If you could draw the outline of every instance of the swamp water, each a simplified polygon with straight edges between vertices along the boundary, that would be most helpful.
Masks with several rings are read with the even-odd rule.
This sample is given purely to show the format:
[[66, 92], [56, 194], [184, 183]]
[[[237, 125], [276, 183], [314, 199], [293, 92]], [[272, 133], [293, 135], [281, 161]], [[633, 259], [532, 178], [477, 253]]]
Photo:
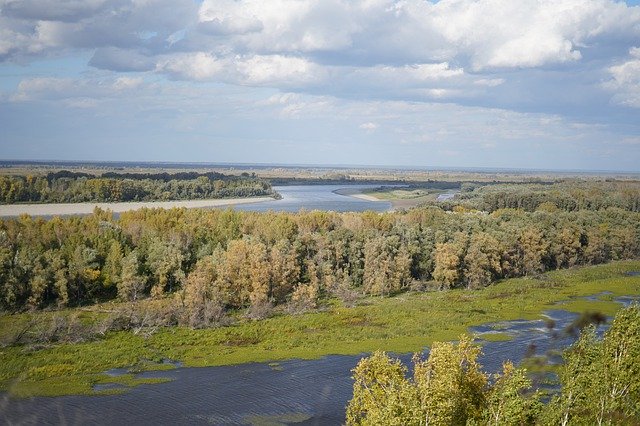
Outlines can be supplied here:
[[[0, 395], [0, 423], [13, 424], [94, 424], [119, 425], [127, 424], [146, 425], [171, 424], [255, 425], [338, 425], [344, 422], [345, 407], [351, 397], [352, 387], [351, 371], [365, 354], [353, 356], [330, 355], [317, 360], [292, 360], [275, 363], [255, 363], [220, 367], [188, 368], [140, 373], [135, 377], [148, 378], [169, 378], [169, 382], [135, 387], [122, 394], [95, 396], [38, 397], [26, 399], [14, 399]], [[543, 319], [506, 321], [473, 327], [469, 331], [475, 334], [484, 348], [480, 362], [486, 372], [500, 372], [503, 361], [508, 360], [518, 363], [528, 355], [564, 349], [575, 340], [576, 336], [563, 332], [580, 316], [561, 310], [552, 310], [544, 312]], [[638, 296], [618, 298], [615, 300], [626, 305], [638, 300]], [[411, 353], [398, 356], [406, 365], [410, 365]], [[114, 375], [125, 374], [126, 370], [115, 369], [106, 372]], [[497, 341], [495, 334], [509, 336], [509, 340]]]

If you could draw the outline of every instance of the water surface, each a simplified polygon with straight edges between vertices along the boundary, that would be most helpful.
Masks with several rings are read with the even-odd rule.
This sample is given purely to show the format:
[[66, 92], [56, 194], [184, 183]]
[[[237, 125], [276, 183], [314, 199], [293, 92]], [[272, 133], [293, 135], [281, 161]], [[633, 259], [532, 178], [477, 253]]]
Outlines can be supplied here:
[[318, 210], [344, 212], [352, 211], [356, 212], [369, 210], [376, 211], [389, 211], [393, 205], [388, 201], [370, 201], [335, 193], [334, 191], [345, 188], [358, 189], [375, 188], [377, 185], [298, 185], [294, 186], [278, 186], [273, 188], [281, 195], [283, 199], [235, 206], [236, 210], [261, 212], [270, 210], [277, 211], [297, 212], [301, 209], [310, 210]]
[[[141, 377], [167, 377], [174, 380], [166, 383], [139, 386], [124, 394], [105, 396], [69, 396], [53, 398], [9, 399], [0, 400], [0, 423], [41, 424], [82, 424], [93, 423], [109, 425], [136, 424], [146, 425], [169, 424], [235, 425], [258, 424], [337, 425], [344, 423], [345, 407], [351, 397], [352, 387], [351, 371], [365, 354], [353, 356], [329, 356], [316, 360], [292, 360], [276, 363], [254, 363], [232, 366], [197, 368], [179, 368], [170, 371], [141, 373]], [[546, 311], [544, 319], [499, 322], [471, 328], [471, 332], [477, 335], [483, 346], [483, 354], [480, 359], [485, 371], [493, 373], [500, 371], [503, 361], [508, 360], [518, 363], [527, 355], [545, 353], [551, 349], [563, 349], [577, 338], [561, 332], [576, 319], [578, 315], [560, 310]], [[483, 335], [497, 332], [511, 335], [512, 340], [499, 342], [483, 341]], [[626, 297], [615, 299], [626, 306], [638, 297]], [[411, 354], [399, 355], [405, 364], [410, 365]]]

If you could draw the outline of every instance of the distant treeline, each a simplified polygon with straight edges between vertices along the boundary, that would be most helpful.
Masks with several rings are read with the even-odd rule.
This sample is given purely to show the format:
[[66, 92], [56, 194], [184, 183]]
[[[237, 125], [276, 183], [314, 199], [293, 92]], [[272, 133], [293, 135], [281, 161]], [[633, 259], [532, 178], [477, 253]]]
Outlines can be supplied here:
[[60, 171], [42, 176], [0, 176], [0, 202], [7, 203], [34, 202], [39, 203], [142, 201], [197, 199], [260, 196], [275, 194], [268, 182], [247, 174], [239, 176], [227, 176], [216, 172], [207, 173], [185, 172], [173, 174], [163, 173], [117, 173], [109, 172], [99, 176], [76, 172]]
[[475, 183], [462, 183], [462, 192], [455, 199], [442, 205], [450, 211], [455, 206], [489, 212], [507, 208], [521, 209], [531, 213], [537, 210], [556, 211], [600, 210], [613, 207], [636, 212], [640, 212], [640, 181], [572, 181], [568, 180], [551, 184], [504, 184], [482, 185]]
[[465, 211], [448, 212], [436, 207], [425, 207], [397, 213], [335, 213], [331, 212], [261, 213], [193, 209], [143, 210], [122, 213], [117, 221], [109, 213], [98, 211], [87, 217], [56, 218], [48, 220], [25, 217], [0, 221], [0, 307], [11, 311], [55, 305], [76, 305], [111, 299], [132, 300], [174, 293], [181, 306], [191, 312], [190, 317], [202, 319], [212, 303], [222, 309], [257, 308], [275, 304], [294, 304], [314, 306], [317, 300], [331, 296], [349, 298], [359, 294], [386, 295], [409, 289], [479, 288], [501, 278], [538, 274], [546, 270], [640, 257], [640, 213], [613, 207], [600, 210], [563, 211], [499, 209], [490, 214]]

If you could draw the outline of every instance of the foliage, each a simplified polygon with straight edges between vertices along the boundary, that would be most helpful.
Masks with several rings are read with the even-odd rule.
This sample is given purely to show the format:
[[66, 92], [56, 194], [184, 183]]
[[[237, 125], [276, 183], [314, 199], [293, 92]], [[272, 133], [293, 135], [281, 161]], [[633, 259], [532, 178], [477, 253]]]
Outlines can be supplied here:
[[255, 177], [243, 176], [229, 176], [218, 173], [207, 173], [203, 174], [192, 172], [171, 174], [165, 173], [146, 174], [109, 172], [99, 176], [82, 173], [62, 171], [42, 176], [0, 176], [0, 203], [11, 203], [32, 202], [41, 203], [86, 202], [143, 201], [190, 199], [244, 197], [275, 194], [269, 183]]
[[362, 359], [354, 370], [354, 394], [347, 408], [347, 425], [455, 425], [484, 424], [489, 425], [566, 424], [637, 424], [640, 420], [640, 306], [634, 305], [619, 312], [602, 339], [597, 338], [593, 327], [583, 331], [579, 341], [563, 353], [565, 362], [561, 369], [561, 390], [547, 405], [543, 404], [538, 393], [530, 393], [531, 383], [524, 369], [517, 369], [509, 362], [504, 363], [502, 374], [497, 374], [491, 383], [475, 361], [480, 349], [463, 336], [458, 343], [434, 343], [426, 361], [421, 361], [419, 355], [414, 355], [414, 377], [412, 381], [406, 378], [407, 370], [400, 361], [391, 359], [383, 352], [376, 352], [371, 357]]
[[395, 213], [336, 213], [332, 212], [256, 213], [217, 210], [145, 209], [125, 213], [115, 220], [109, 212], [97, 210], [91, 216], [45, 219], [25, 217], [0, 221], [0, 310], [17, 311], [55, 306], [79, 306], [112, 299], [135, 300], [180, 292], [200, 260], [214, 255], [209, 295], [216, 294], [216, 303], [227, 309], [287, 304], [301, 284], [312, 286], [319, 301], [332, 294], [353, 301], [360, 294], [387, 296], [413, 288], [481, 288], [499, 279], [526, 275], [534, 276], [548, 270], [636, 257], [640, 255], [640, 213], [612, 208], [600, 211], [555, 212], [539, 211], [530, 213], [513, 209], [498, 210], [489, 215], [472, 212], [454, 213], [431, 207]]
[[[538, 318], [540, 311], [556, 307], [558, 301], [579, 300], [584, 296], [610, 291], [612, 297], [640, 293], [640, 279], [627, 273], [640, 270], [640, 261], [628, 261], [549, 273], [537, 278], [509, 279], [479, 290], [456, 289], [445, 292], [407, 293], [385, 298], [375, 297], [365, 298], [355, 307], [347, 308], [335, 300], [324, 305], [322, 311], [292, 316], [277, 310], [272, 317], [261, 321], [244, 319], [244, 310], [228, 311], [222, 321], [191, 326], [182, 293], [160, 299], [144, 299], [133, 302], [109, 302], [87, 307], [53, 311], [43, 310], [0, 316], [0, 389], [22, 394], [22, 390], [28, 389], [35, 394], [76, 393], [79, 386], [84, 386], [82, 392], [90, 392], [93, 378], [108, 369], [136, 366], [146, 360], [172, 359], [181, 361], [186, 366], [207, 366], [299, 358], [308, 359], [330, 354], [357, 354], [381, 349], [401, 353], [416, 351], [433, 342], [453, 339], [472, 326], [495, 321]], [[82, 324], [82, 329], [75, 326], [63, 328], [80, 334], [49, 342], [39, 336], [48, 329], [56, 316], [64, 317], [68, 324]], [[621, 307], [618, 303], [584, 299], [580, 305], [564, 304], [563, 308], [581, 312], [585, 309], [602, 311], [611, 315]], [[70, 370], [60, 377], [52, 369], [46, 379], [31, 375], [30, 371], [46, 371], [54, 365], [66, 365]], [[66, 382], [69, 387], [57, 387], [53, 383]], [[227, 324], [231, 327], [210, 327]]]

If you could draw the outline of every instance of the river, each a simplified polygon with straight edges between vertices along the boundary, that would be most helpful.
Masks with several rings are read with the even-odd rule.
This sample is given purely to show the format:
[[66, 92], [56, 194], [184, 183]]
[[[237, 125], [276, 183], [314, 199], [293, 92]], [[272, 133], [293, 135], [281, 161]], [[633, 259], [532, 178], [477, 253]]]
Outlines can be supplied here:
[[300, 185], [296, 186], [278, 186], [273, 188], [282, 196], [283, 199], [235, 206], [235, 210], [252, 211], [266, 211], [270, 210], [279, 211], [297, 212], [301, 209], [310, 210], [319, 210], [343, 212], [352, 211], [364, 211], [368, 210], [379, 211], [389, 211], [393, 205], [387, 201], [371, 201], [336, 193], [335, 191], [346, 188], [359, 190], [369, 188], [375, 188], [377, 185]]
[[[196, 368], [178, 368], [170, 371], [141, 373], [141, 377], [165, 377], [173, 380], [167, 383], [139, 386], [119, 395], [99, 396], [68, 396], [52, 398], [40, 397], [21, 399], [0, 398], [0, 423], [15, 424], [94, 424], [117, 425], [126, 424], [147, 425], [170, 424], [235, 425], [259, 424], [266, 425], [338, 425], [344, 422], [345, 407], [351, 397], [352, 387], [351, 370], [365, 354], [353, 356], [327, 356], [317, 360], [292, 360], [276, 363], [254, 363], [231, 366]], [[534, 350], [536, 354], [543, 354], [550, 349], [561, 349], [572, 343], [576, 337], [561, 332], [576, 319], [578, 315], [559, 310], [546, 311], [543, 319], [509, 321], [470, 328], [484, 348], [480, 361], [486, 372], [500, 372], [502, 362], [509, 359], [517, 363]], [[512, 340], [497, 342], [483, 340], [483, 336], [497, 332], [510, 334]], [[638, 298], [617, 298], [620, 303], [627, 305]], [[404, 354], [399, 356], [408, 366], [412, 355]]]
[[300, 185], [296, 186], [278, 186], [273, 188], [283, 197], [278, 200], [267, 197], [262, 197], [235, 199], [185, 200], [146, 202], [83, 203], [37, 204], [22, 204], [0, 205], [0, 217], [14, 217], [25, 214], [47, 218], [55, 216], [88, 215], [92, 213], [95, 207], [111, 210], [116, 217], [122, 212], [144, 208], [170, 208], [175, 207], [198, 208], [233, 208], [244, 211], [281, 211], [296, 212], [300, 209], [334, 211], [342, 212], [371, 210], [376, 211], [389, 211], [393, 205], [387, 201], [375, 201], [337, 194], [337, 190], [347, 188], [355, 190], [376, 187], [376, 185]]

